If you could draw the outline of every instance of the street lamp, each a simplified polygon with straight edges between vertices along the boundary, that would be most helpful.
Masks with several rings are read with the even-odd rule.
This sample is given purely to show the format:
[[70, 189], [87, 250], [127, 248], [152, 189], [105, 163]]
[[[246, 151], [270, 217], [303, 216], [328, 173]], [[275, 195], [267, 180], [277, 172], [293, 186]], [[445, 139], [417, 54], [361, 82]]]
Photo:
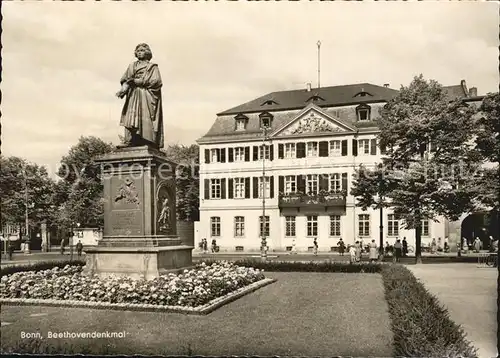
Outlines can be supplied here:
[[24, 176], [25, 196], [25, 234], [24, 253], [26, 254], [30, 254], [30, 247], [29, 226], [29, 207], [28, 192], [28, 188], [27, 177], [26, 168], [24, 168], [23, 171]]
[[382, 258], [384, 253], [383, 240], [383, 201], [384, 199], [382, 195], [382, 188], [383, 184], [382, 182], [384, 179], [382, 170], [383, 166], [384, 165], [380, 164], [376, 167], [378, 167], [378, 181], [379, 203], [379, 213], [380, 217], [379, 222], [379, 254]]
[[[266, 207], [265, 209], [266, 201], [266, 180], [265, 173], [266, 175], [265, 169], [266, 170], [265, 166], [266, 156], [265, 144], [267, 139], [267, 134], [268, 124], [263, 121], [262, 126], [263, 133], [262, 154], [262, 227], [261, 253], [261, 257], [262, 261], [266, 261], [267, 257], [267, 253], [266, 230], [266, 225], [268, 224], [266, 218]], [[271, 149], [269, 147], [269, 156]]]

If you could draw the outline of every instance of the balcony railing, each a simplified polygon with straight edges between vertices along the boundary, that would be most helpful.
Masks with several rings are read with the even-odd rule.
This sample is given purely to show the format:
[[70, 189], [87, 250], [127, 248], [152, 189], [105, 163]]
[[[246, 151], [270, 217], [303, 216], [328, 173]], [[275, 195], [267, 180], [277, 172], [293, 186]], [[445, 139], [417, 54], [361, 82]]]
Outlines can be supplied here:
[[329, 206], [338, 207], [345, 207], [346, 203], [346, 194], [345, 190], [340, 192], [321, 192], [317, 194], [312, 194], [308, 195], [303, 193], [292, 193], [286, 194], [280, 193], [279, 200], [279, 207], [306, 207], [310, 206], [331, 207]]

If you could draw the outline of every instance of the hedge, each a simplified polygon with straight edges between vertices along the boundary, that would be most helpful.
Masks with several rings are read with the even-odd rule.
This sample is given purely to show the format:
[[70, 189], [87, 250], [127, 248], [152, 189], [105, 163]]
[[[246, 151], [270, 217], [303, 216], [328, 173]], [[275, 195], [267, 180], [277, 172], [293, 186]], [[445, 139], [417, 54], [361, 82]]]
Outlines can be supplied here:
[[49, 270], [55, 267], [63, 268], [67, 265], [84, 266], [86, 261], [80, 260], [75, 260], [71, 261], [67, 260], [60, 260], [58, 261], [42, 261], [31, 264], [16, 265], [4, 267], [0, 269], [0, 276], [13, 274], [19, 272], [34, 271]]
[[466, 335], [462, 328], [450, 319], [449, 313], [412, 273], [405, 267], [401, 265], [386, 265], [381, 272], [385, 289], [385, 295], [388, 305], [394, 339], [394, 356], [417, 357], [477, 357], [477, 351], [466, 338]]

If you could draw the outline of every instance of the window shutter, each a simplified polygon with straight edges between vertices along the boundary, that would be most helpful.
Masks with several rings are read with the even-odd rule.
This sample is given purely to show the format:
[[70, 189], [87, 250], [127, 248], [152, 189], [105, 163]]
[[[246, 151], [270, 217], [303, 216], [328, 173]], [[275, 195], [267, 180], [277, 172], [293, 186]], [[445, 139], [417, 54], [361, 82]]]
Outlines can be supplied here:
[[221, 199], [226, 199], [226, 179], [224, 178], [222, 179], [221, 180]]
[[328, 157], [329, 155], [329, 147], [328, 149], [329, 143], [326, 141], [320, 141], [319, 144], [319, 156], [322, 157]]
[[210, 179], [205, 179], [204, 182], [204, 198], [206, 199], [210, 199]]
[[323, 190], [328, 191], [329, 174], [320, 174], [319, 179], [319, 190]]
[[301, 142], [300, 142], [296, 144], [296, 157], [299, 158], [305, 158], [306, 156], [305, 143]]
[[251, 189], [250, 186], [250, 177], [246, 177], [245, 180], [245, 198], [250, 198]]
[[245, 155], [245, 161], [248, 162], [250, 161], [250, 147], [245, 147], [244, 151]]
[[348, 180], [347, 173], [342, 173], [342, 191], [343, 189], [346, 193], [346, 195], [350, 195], [348, 193]]
[[218, 147], [216, 150], [216, 154], [217, 162], [220, 162], [220, 150]]
[[205, 163], [208, 164], [210, 163], [210, 151], [209, 149], [205, 149]]
[[278, 182], [279, 187], [278, 190], [279, 188], [279, 193], [284, 193], [284, 176], [280, 176], [278, 177], [279, 179], [279, 184]]
[[278, 159], [283, 159], [284, 157], [284, 145], [282, 144], [278, 144]]
[[296, 183], [297, 181], [297, 191], [299, 191], [303, 193], [305, 193], [306, 190], [305, 185], [306, 187], [305, 179], [303, 175], [298, 175], [297, 178]]
[[274, 145], [271, 144], [269, 147], [270, 155], [270, 161], [273, 161], [274, 159]]
[[371, 139], [371, 155], [376, 155], [377, 153], [377, 140], [375, 139]]
[[230, 178], [229, 180], [228, 178], [228, 197], [229, 199], [233, 199], [234, 197], [233, 191], [234, 189], [234, 179]]
[[258, 177], [253, 177], [253, 198], [258, 198], [259, 196], [259, 192]]
[[342, 150], [341, 153], [342, 156], [347, 156], [348, 150], [348, 141], [346, 140], [342, 140], [341, 149]]
[[234, 149], [232, 148], [228, 148], [228, 162], [234, 162]]
[[253, 146], [253, 161], [257, 161], [259, 158], [259, 147], [257, 146]]
[[353, 156], [357, 156], [358, 154], [358, 141], [354, 139], [352, 141], [352, 148]]
[[269, 178], [270, 182], [270, 198], [274, 198], [274, 176], [270, 176]]
[[220, 161], [221, 163], [225, 163], [226, 161], [226, 148], [221, 148], [220, 151]]

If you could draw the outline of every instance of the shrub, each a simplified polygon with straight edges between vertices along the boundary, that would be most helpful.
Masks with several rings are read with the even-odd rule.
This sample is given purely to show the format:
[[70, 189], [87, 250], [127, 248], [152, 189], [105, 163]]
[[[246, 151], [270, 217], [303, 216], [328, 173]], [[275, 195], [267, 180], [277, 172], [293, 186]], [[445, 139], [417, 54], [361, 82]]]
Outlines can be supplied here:
[[399, 265], [387, 265], [381, 270], [385, 289], [385, 296], [388, 303], [394, 337], [394, 356], [423, 357], [477, 357], [476, 349], [467, 340], [463, 329], [450, 319], [448, 311], [438, 302], [437, 298], [428, 292], [425, 288], [406, 267]]
[[[259, 260], [245, 259], [243, 260], [238, 260], [234, 262], [236, 265], [246, 267], [251, 267], [269, 272], [333, 272], [356, 273], [379, 273], [385, 264], [364, 262], [353, 264], [342, 262], [320, 262], [316, 261], [306, 262], [276, 261], [268, 261], [264, 262]], [[214, 260], [203, 260], [207, 265], [218, 261]]]
[[86, 261], [79, 260], [75, 260], [71, 261], [67, 260], [60, 260], [58, 261], [42, 261], [31, 264], [10, 266], [5, 267], [0, 269], [0, 277], [6, 275], [14, 274], [15, 273], [20, 272], [35, 271], [50, 270], [55, 267], [62, 268], [67, 265], [74, 266], [84, 266]]

